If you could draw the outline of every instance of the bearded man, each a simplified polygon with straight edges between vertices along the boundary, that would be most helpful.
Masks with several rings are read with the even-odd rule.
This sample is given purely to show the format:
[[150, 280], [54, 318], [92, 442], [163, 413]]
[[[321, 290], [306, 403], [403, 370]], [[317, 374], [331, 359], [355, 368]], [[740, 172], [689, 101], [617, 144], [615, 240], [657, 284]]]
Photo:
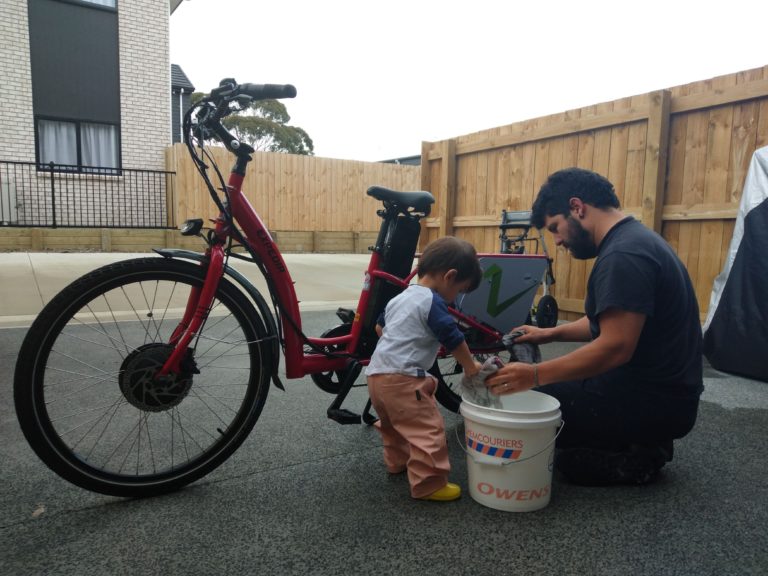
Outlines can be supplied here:
[[565, 355], [539, 364], [509, 363], [485, 381], [493, 393], [508, 394], [534, 388], [559, 400], [565, 426], [557, 440], [555, 466], [570, 481], [583, 485], [645, 484], [654, 480], [665, 463], [673, 458], [673, 441], [686, 435], [694, 426], [703, 385], [702, 364], [702, 335], [697, 300], [687, 270], [666, 241], [634, 218], [623, 214], [612, 183], [595, 172], [571, 167], [551, 174], [540, 190], [532, 209], [532, 226], [549, 230], [558, 246], [564, 246], [575, 259], [596, 259], [588, 281], [584, 318], [550, 328], [525, 326], [515, 329], [526, 332], [515, 341], [543, 344], [555, 341], [586, 342], [583, 346]]

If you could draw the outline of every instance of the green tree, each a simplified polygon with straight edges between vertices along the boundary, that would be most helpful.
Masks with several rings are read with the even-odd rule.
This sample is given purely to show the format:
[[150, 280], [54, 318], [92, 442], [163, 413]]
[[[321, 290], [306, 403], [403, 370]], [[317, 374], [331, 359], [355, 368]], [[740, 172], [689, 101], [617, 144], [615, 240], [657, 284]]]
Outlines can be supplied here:
[[[314, 151], [312, 139], [302, 128], [288, 125], [290, 117], [284, 104], [277, 100], [262, 100], [251, 102], [248, 107], [225, 118], [222, 123], [229, 130], [240, 140], [249, 144], [258, 151], [280, 152], [304, 155], [313, 155]], [[194, 104], [206, 95], [197, 92], [192, 94], [191, 99]]]

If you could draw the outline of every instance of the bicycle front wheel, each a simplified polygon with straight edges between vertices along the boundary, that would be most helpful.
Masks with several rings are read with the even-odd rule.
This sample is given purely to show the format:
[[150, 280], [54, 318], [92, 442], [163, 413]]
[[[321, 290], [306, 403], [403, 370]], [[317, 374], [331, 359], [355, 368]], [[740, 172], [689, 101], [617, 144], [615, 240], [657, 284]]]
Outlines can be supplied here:
[[148, 496], [174, 490], [205, 475], [226, 460], [243, 441], [259, 417], [267, 395], [273, 360], [267, 330], [248, 299], [230, 282], [222, 278], [207, 320], [189, 347], [180, 372], [162, 380], [155, 377], [174, 348], [168, 343], [182, 316], [191, 290], [203, 286], [204, 268], [188, 262], [158, 258], [146, 258], [115, 263], [89, 273], [63, 290], [44, 308], [26, 335], [17, 361], [14, 386], [14, 399], [21, 428], [32, 448], [48, 467], [67, 480], [86, 489], [114, 496]]

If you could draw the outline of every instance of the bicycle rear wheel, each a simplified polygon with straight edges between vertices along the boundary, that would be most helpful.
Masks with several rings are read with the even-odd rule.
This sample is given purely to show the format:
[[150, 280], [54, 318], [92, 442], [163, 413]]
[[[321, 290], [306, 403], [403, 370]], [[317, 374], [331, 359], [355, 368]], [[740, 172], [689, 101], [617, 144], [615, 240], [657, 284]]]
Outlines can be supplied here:
[[44, 308], [26, 335], [17, 361], [13, 396], [21, 429], [33, 449], [48, 467], [65, 479], [85, 489], [116, 496], [148, 496], [177, 489], [209, 473], [229, 457], [243, 441], [259, 417], [267, 395], [273, 360], [265, 325], [241, 290], [222, 278], [207, 320], [189, 347], [181, 372], [161, 382], [153, 378], [174, 348], [167, 343], [183, 313], [191, 289], [203, 286], [204, 268], [188, 262], [154, 257], [114, 263], [89, 273], [63, 290]]

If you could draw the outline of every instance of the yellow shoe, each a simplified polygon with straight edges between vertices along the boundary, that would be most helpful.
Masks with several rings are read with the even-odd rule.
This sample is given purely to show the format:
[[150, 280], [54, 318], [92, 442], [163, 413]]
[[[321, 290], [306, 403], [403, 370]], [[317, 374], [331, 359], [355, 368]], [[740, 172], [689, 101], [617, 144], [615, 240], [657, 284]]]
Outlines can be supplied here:
[[461, 497], [461, 488], [459, 485], [449, 482], [443, 487], [429, 495], [421, 498], [422, 500], [437, 501], [452, 501]]

